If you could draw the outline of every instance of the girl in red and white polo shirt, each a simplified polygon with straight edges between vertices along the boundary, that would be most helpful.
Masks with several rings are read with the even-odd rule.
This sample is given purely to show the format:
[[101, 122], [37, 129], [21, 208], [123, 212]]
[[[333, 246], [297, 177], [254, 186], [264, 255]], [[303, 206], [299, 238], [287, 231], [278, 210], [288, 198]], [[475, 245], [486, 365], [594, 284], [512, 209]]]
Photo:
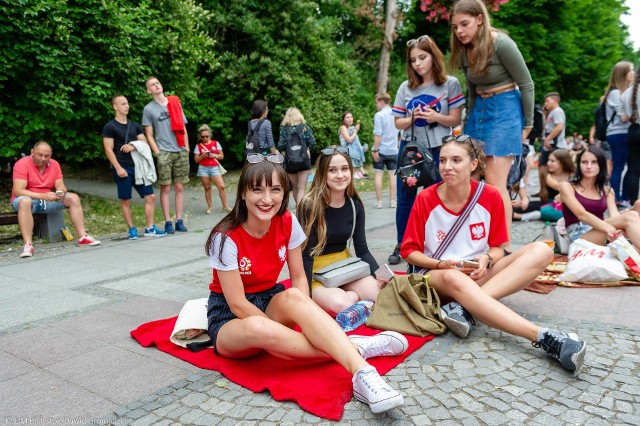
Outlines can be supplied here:
[[224, 181], [219, 166], [219, 161], [225, 158], [219, 141], [211, 140], [211, 130], [208, 125], [204, 124], [199, 129], [199, 141], [194, 150], [194, 161], [199, 164], [197, 175], [201, 180], [205, 193], [205, 199], [208, 207], [206, 213], [211, 215], [212, 209], [211, 183], [212, 181], [218, 190], [222, 206], [223, 211], [228, 212], [232, 210], [227, 203], [227, 196]]
[[[494, 186], [486, 185], [477, 202], [449, 245], [439, 258], [432, 257], [474, 194], [479, 183], [471, 179], [472, 173], [483, 170], [485, 157], [477, 143], [467, 135], [445, 137], [440, 153], [439, 169], [443, 182], [427, 188], [418, 195], [411, 212], [401, 248], [401, 255], [409, 264], [429, 269], [429, 282], [443, 299], [455, 301], [443, 306], [445, 323], [453, 333], [461, 337], [466, 337], [477, 319], [492, 327], [511, 334], [529, 339], [535, 347], [541, 347], [569, 371], [577, 373], [582, 365], [587, 344], [574, 333], [567, 334], [534, 325], [498, 301], [525, 288], [543, 271], [553, 258], [553, 251], [543, 242], [533, 242], [505, 257], [503, 246], [509, 242], [505, 213], [500, 193]], [[475, 261], [466, 268], [464, 261]]]
[[[398, 355], [406, 350], [408, 345], [405, 337], [395, 332], [383, 332], [375, 336], [347, 336], [336, 322], [309, 297], [309, 288], [302, 261], [301, 246], [306, 238], [297, 220], [286, 208], [289, 197], [288, 177], [281, 164], [284, 159], [278, 152], [267, 155], [249, 154], [239, 179], [236, 201], [231, 212], [214, 227], [204, 247], [213, 269], [213, 279], [209, 287], [211, 291], [208, 303], [209, 334], [219, 355], [230, 358], [247, 358], [264, 351], [282, 359], [333, 359], [353, 375], [354, 394], [358, 400], [369, 404], [373, 412], [382, 412], [403, 404], [403, 397], [380, 377], [375, 368], [364, 360], [370, 357]], [[291, 282], [291, 289], [275, 283], [286, 261]], [[301, 332], [293, 331], [295, 325], [300, 326]]]

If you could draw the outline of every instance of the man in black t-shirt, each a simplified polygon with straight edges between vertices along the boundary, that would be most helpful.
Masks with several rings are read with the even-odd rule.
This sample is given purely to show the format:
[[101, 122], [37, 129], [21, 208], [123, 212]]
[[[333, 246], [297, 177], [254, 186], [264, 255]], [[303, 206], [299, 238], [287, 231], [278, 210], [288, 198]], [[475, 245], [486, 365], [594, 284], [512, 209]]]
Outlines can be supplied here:
[[126, 97], [122, 95], [117, 95], [112, 98], [112, 104], [116, 114], [115, 118], [107, 123], [104, 127], [102, 136], [105, 153], [114, 170], [114, 179], [117, 185], [118, 197], [121, 202], [121, 209], [123, 217], [129, 229], [129, 239], [138, 239], [137, 229], [133, 224], [133, 220], [131, 206], [132, 188], [135, 188], [138, 193], [145, 201], [144, 212], [145, 210], [146, 227], [144, 231], [144, 236], [162, 237], [166, 235], [165, 231], [160, 231], [154, 223], [155, 207], [155, 195], [151, 183], [136, 184], [135, 165], [132, 152], [137, 151], [147, 150], [150, 157], [150, 150], [142, 129], [138, 123], [128, 120], [129, 105]]

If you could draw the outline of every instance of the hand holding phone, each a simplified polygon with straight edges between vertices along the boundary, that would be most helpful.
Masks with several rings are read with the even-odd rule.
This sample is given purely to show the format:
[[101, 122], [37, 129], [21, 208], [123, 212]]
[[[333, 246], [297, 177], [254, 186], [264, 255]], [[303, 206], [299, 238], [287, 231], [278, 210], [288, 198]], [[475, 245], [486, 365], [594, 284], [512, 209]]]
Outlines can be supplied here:
[[479, 262], [472, 260], [464, 260], [463, 263], [463, 268], [472, 268], [476, 269], [479, 268]]

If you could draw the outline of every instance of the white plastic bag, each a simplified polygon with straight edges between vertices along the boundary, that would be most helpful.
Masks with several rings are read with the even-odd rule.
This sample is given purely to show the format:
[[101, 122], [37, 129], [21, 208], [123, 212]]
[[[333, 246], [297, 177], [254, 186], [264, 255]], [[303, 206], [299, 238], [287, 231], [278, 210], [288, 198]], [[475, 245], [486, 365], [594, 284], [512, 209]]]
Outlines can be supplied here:
[[187, 347], [187, 344], [195, 342], [204, 342], [210, 339], [207, 333], [208, 325], [207, 310], [208, 298], [203, 298], [187, 301], [179, 313], [174, 329], [170, 337], [170, 341], [179, 346]]
[[636, 280], [640, 280], [640, 255], [638, 252], [624, 236], [620, 236], [610, 243], [608, 246], [616, 256], [627, 268], [630, 273]]
[[612, 253], [608, 247], [597, 245], [583, 239], [578, 239], [570, 245], [569, 250], [567, 267], [565, 272], [557, 278], [561, 281], [568, 281], [588, 283], [596, 283], [618, 281], [628, 278], [624, 266]]

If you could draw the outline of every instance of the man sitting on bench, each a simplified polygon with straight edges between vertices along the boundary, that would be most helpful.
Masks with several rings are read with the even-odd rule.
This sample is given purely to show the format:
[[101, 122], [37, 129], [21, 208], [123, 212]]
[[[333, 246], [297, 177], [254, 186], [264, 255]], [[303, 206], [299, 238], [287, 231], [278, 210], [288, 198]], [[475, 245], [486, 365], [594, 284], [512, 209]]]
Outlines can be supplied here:
[[78, 244], [94, 246], [101, 243], [85, 232], [84, 216], [79, 196], [73, 193], [67, 192], [59, 163], [51, 158], [52, 154], [52, 149], [48, 142], [41, 141], [36, 143], [31, 151], [31, 155], [23, 158], [16, 162], [13, 171], [13, 184], [11, 200], [12, 207], [18, 214], [18, 221], [24, 244], [20, 257], [31, 257], [34, 252], [32, 237], [34, 225], [33, 213], [49, 213], [66, 208], [69, 208], [69, 215], [79, 237]]

